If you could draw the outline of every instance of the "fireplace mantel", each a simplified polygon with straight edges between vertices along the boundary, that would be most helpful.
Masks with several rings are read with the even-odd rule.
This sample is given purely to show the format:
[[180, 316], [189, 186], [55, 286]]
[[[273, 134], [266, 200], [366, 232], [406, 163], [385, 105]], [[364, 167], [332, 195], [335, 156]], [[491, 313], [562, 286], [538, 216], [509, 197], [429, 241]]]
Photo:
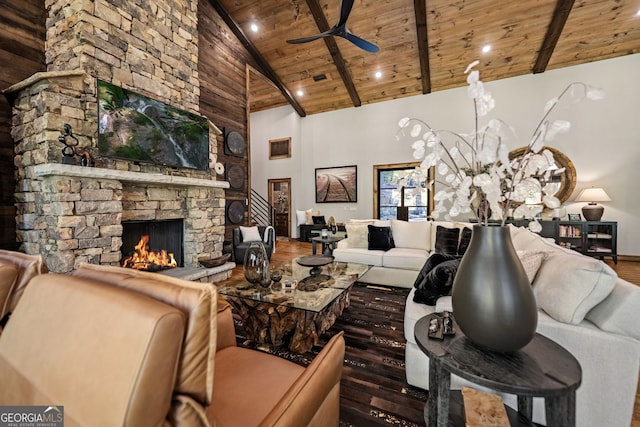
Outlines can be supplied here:
[[205, 179], [161, 174], [157, 173], [146, 173], [103, 168], [89, 167], [63, 164], [48, 163], [33, 166], [33, 176], [64, 176], [84, 178], [105, 179], [111, 179], [126, 182], [139, 182], [153, 184], [169, 184], [179, 186], [209, 187], [212, 188], [229, 188], [229, 183], [226, 181], [217, 181]]

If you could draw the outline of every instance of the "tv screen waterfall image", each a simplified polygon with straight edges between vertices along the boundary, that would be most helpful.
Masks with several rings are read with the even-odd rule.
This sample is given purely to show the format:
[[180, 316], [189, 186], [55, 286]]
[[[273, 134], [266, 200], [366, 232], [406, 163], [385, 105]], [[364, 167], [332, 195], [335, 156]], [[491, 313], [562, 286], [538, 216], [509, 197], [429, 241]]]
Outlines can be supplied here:
[[143, 162], [147, 162], [169, 166], [207, 170], [209, 163], [209, 133], [208, 122], [206, 118], [178, 109], [166, 104], [103, 81], [98, 80], [98, 109], [99, 123], [98, 140], [99, 154], [106, 157], [113, 157]]

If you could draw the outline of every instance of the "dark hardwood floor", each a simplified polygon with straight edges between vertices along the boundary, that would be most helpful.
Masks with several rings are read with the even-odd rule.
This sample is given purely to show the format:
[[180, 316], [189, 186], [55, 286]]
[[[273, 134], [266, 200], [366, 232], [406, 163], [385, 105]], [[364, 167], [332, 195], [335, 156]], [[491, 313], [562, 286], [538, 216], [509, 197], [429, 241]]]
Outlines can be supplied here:
[[[288, 262], [293, 258], [298, 256], [311, 254], [311, 243], [300, 242], [294, 239], [282, 238], [278, 238], [276, 245], [276, 252], [272, 255], [271, 264], [275, 265]], [[640, 262], [619, 260], [617, 265], [607, 260], [607, 264], [611, 266], [620, 277], [636, 285], [640, 286]], [[640, 427], [640, 377], [639, 384], [631, 427]], [[227, 283], [239, 282], [244, 279], [241, 262], [233, 271], [231, 277]]]

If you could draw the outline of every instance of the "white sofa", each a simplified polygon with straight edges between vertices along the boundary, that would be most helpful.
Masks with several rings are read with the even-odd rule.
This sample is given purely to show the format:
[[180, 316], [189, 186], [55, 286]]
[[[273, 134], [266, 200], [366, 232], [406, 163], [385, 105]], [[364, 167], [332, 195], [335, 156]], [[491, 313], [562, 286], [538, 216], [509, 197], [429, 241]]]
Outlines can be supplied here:
[[[560, 247], [551, 240], [543, 238], [525, 229], [511, 226], [512, 240], [517, 251], [542, 251], [545, 257], [532, 283], [539, 308], [537, 332], [559, 343], [574, 355], [582, 367], [582, 383], [577, 392], [576, 411], [577, 426], [582, 427], [620, 426], [629, 427], [632, 418], [640, 366], [640, 287], [618, 278], [610, 268], [600, 261]], [[414, 327], [417, 320], [435, 311], [451, 310], [451, 297], [441, 297], [434, 307], [413, 302], [414, 288], [407, 297], [404, 323], [406, 343], [406, 372], [408, 384], [428, 390], [428, 359], [415, 343]], [[536, 397], [534, 401], [534, 421], [544, 423], [544, 402]], [[454, 375], [452, 379], [452, 388], [460, 388], [464, 385], [475, 386]], [[517, 407], [515, 396], [502, 395], [510, 407]]]
[[[415, 281], [428, 256], [435, 250], [436, 234], [438, 225], [448, 228], [456, 228], [472, 227], [471, 223], [435, 221], [425, 221], [411, 222], [395, 220], [385, 221], [369, 219], [365, 220], [351, 220], [345, 224], [347, 238], [338, 242], [337, 246], [333, 253], [336, 261], [366, 264], [374, 266], [360, 280], [361, 282], [407, 288], [412, 288]], [[369, 250], [367, 238], [368, 224], [380, 227], [389, 227], [395, 243], [395, 247], [386, 251], [380, 250]]]

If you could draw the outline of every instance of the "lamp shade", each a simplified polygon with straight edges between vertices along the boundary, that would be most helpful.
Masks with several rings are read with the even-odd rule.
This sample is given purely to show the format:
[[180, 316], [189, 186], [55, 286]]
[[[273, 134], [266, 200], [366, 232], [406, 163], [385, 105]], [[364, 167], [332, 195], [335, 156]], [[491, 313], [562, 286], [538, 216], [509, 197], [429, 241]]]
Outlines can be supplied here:
[[611, 201], [610, 197], [607, 194], [602, 188], [591, 187], [589, 188], [583, 189], [576, 199], [576, 202], [598, 202]]
[[583, 189], [576, 199], [577, 202], [587, 202], [589, 203], [582, 208], [583, 215], [587, 221], [600, 221], [604, 212], [604, 208], [595, 202], [608, 201], [612, 201], [602, 188], [590, 187], [592, 188]]

